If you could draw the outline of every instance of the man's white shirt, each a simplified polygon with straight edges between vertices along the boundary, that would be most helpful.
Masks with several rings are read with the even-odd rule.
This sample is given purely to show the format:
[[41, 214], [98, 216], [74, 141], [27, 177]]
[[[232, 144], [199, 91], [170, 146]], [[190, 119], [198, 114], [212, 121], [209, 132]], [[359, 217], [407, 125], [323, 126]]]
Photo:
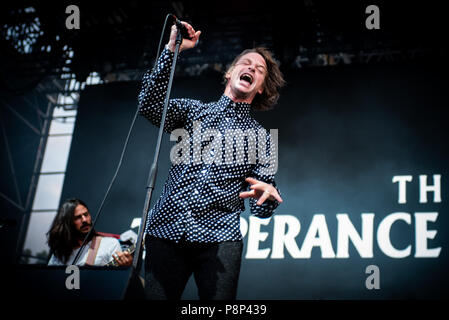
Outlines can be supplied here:
[[[119, 241], [115, 238], [111, 237], [102, 237], [94, 263], [95, 266], [103, 266], [113, 260], [113, 256], [112, 255], [118, 251], [122, 251]], [[49, 261], [48, 265], [71, 265], [80, 248], [74, 250], [66, 263], [64, 263], [56, 257], [52, 255]], [[85, 245], [76, 265], [84, 265], [86, 262], [91, 242], [90, 242]]]

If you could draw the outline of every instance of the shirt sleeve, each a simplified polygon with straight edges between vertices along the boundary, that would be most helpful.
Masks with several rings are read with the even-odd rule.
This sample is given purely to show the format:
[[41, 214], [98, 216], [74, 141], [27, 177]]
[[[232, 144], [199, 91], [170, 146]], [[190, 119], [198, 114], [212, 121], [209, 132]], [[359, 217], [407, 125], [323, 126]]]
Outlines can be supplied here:
[[118, 240], [112, 237], [104, 237], [101, 242], [99, 250], [95, 261], [95, 265], [105, 265], [110, 262], [114, 260], [113, 258], [113, 254], [118, 251], [122, 251], [120, 244]]
[[[278, 166], [277, 159], [277, 146], [270, 134], [266, 134], [266, 142], [259, 145], [258, 152], [265, 152], [263, 157], [259, 154], [256, 164], [250, 176], [257, 180], [270, 184], [275, 187], [279, 194], [281, 194], [276, 185], [275, 179], [275, 175]], [[250, 210], [253, 215], [260, 218], [267, 218], [272, 216], [279, 203], [277, 200], [265, 200], [262, 205], [257, 205], [257, 200], [253, 198], [249, 198]]]
[[57, 258], [56, 257], [54, 254], [52, 254], [50, 259], [48, 263], [48, 266], [56, 266], [63, 265], [63, 263]]
[[[138, 97], [139, 105], [139, 114], [147, 118], [150, 122], [159, 127], [161, 123], [162, 116], [165, 98], [168, 87], [170, 72], [174, 57], [174, 53], [165, 48], [162, 52], [154, 69], [152, 72], [149, 71], [144, 74], [142, 81], [142, 87]], [[164, 126], [164, 132], [171, 133], [174, 129], [184, 127], [188, 117], [189, 105], [189, 99], [170, 99], [167, 111], [167, 114]]]

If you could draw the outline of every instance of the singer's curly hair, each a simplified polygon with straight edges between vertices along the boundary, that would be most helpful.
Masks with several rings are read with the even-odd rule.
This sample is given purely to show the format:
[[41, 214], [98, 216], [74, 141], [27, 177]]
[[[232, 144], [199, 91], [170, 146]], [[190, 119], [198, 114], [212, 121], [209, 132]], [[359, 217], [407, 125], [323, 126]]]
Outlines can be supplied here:
[[[66, 200], [60, 207], [47, 235], [48, 240], [48, 244], [52, 253], [61, 261], [66, 264], [72, 253], [74, 248], [78, 245], [77, 231], [74, 227], [73, 222], [73, 217], [75, 210], [78, 205], [82, 205], [88, 209], [87, 205], [82, 200], [74, 198]], [[92, 237], [97, 233], [93, 231], [90, 236]]]
[[257, 47], [245, 50], [237, 56], [223, 76], [225, 85], [227, 82], [226, 75], [236, 64], [243, 55], [253, 52], [260, 54], [265, 60], [267, 67], [267, 72], [264, 83], [264, 89], [262, 94], [256, 94], [251, 104], [252, 108], [259, 111], [264, 111], [272, 109], [276, 104], [280, 94], [279, 92], [281, 87], [285, 85], [285, 81], [281, 72], [278, 64], [274, 58], [272, 53], [265, 47]]

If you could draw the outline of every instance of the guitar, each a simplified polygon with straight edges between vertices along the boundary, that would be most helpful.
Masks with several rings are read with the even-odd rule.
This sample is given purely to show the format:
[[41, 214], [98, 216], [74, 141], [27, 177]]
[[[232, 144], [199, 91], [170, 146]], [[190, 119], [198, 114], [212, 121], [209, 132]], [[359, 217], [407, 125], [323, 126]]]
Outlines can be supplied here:
[[[124, 252], [129, 252], [131, 254], [134, 252], [136, 247], [135, 244], [130, 245], [126, 250], [122, 251]], [[113, 259], [111, 261], [104, 265], [107, 266], [118, 266], [117, 260]]]

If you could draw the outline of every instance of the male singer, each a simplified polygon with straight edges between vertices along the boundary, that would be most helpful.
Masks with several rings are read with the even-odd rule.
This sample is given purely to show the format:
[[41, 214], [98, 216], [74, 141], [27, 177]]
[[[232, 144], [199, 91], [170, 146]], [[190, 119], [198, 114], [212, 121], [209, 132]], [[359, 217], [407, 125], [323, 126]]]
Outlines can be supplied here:
[[[200, 299], [235, 299], [240, 269], [243, 245], [240, 229], [240, 214], [244, 209], [244, 199], [249, 197], [251, 213], [260, 218], [270, 217], [282, 200], [275, 185], [273, 164], [276, 160], [274, 152], [269, 152], [268, 161], [260, 161], [265, 155], [266, 150], [257, 149], [257, 161], [249, 161], [250, 145], [248, 136], [234, 136], [235, 140], [244, 141], [243, 152], [237, 153], [237, 144], [221, 144], [222, 140], [230, 132], [241, 134], [266, 131], [250, 114], [250, 109], [268, 110], [276, 104], [284, 80], [277, 64], [267, 49], [260, 47], [243, 51], [234, 61], [224, 76], [226, 85], [223, 95], [216, 102], [208, 103], [190, 99], [170, 99], [164, 131], [171, 133], [179, 127], [189, 132], [187, 144], [201, 146], [201, 161], [191, 161], [195, 156], [187, 148], [187, 161], [173, 163], [160, 198], [150, 212], [145, 229], [145, 244], [146, 248], [145, 269], [146, 290], [148, 299], [180, 299], [189, 278], [193, 273]], [[155, 69], [146, 73], [143, 78], [142, 88], [139, 95], [140, 113], [155, 125], [160, 126], [162, 113], [171, 66], [173, 62], [177, 29], [173, 24], [169, 41], [159, 58]], [[191, 39], [183, 39], [180, 52], [194, 47], [202, 31], [195, 31], [190, 24], [182, 21]], [[270, 147], [274, 144], [270, 134], [256, 138], [257, 146]], [[206, 129], [216, 133], [213, 139], [204, 139], [198, 131], [204, 133]]]

